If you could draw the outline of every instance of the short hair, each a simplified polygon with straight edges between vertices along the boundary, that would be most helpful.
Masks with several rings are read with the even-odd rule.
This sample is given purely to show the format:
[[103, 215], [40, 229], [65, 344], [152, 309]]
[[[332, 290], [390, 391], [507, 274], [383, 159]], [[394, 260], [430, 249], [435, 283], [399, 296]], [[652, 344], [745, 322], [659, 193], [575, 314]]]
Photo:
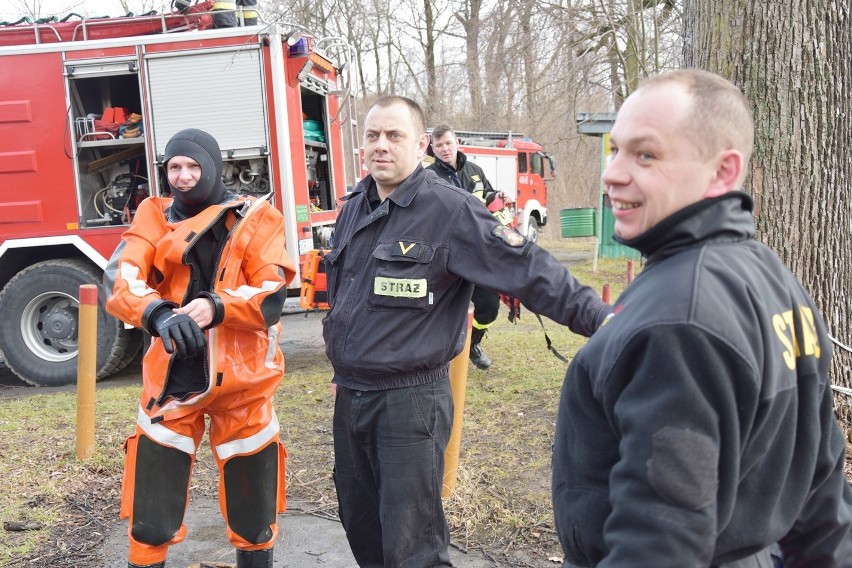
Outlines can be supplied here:
[[684, 118], [686, 134], [695, 144], [703, 157], [708, 157], [718, 151], [734, 148], [741, 152], [746, 164], [749, 160], [753, 151], [754, 139], [754, 125], [749, 103], [740, 89], [730, 81], [718, 75], [699, 69], [683, 69], [663, 73], [649, 77], [640, 82], [637, 91], [671, 83], [682, 85], [691, 99], [691, 105]]
[[414, 121], [415, 130], [419, 133], [425, 133], [425, 116], [423, 111], [419, 104], [410, 98], [398, 95], [383, 95], [371, 103], [367, 110], [367, 114], [375, 107], [385, 108], [397, 104], [403, 104], [407, 106]]
[[432, 131], [431, 136], [433, 140], [440, 138], [449, 133], [454, 137], [456, 137], [455, 131], [449, 124], [445, 123], [441, 123], [434, 127], [433, 127]]

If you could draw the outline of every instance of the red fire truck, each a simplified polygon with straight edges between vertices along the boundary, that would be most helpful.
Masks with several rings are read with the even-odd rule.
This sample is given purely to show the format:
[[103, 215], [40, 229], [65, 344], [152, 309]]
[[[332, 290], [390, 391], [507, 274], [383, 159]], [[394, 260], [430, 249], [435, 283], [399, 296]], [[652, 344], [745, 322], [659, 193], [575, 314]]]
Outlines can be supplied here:
[[[7, 366], [24, 381], [36, 385], [62, 385], [76, 380], [79, 285], [101, 283], [102, 271], [142, 198], [167, 193], [161, 166], [164, 146], [173, 133], [188, 126], [208, 130], [220, 143], [225, 163], [224, 182], [233, 192], [268, 195], [284, 215], [288, 249], [298, 267], [310, 250], [326, 247], [346, 185], [356, 183], [360, 169], [352, 144], [357, 135], [349, 89], [351, 48], [338, 38], [320, 38], [303, 35], [297, 26], [259, 25], [215, 29], [211, 15], [213, 1], [204, 1], [185, 12], [137, 17], [123, 17], [0, 27], [0, 315], [0, 349]], [[141, 332], [125, 326], [104, 312], [102, 291], [99, 298], [97, 375], [100, 379], [125, 367], [138, 352], [143, 340]], [[295, 296], [301, 284], [301, 275], [291, 285]]]
[[547, 182], [555, 177], [555, 166], [554, 161], [541, 145], [525, 137], [522, 133], [457, 131], [462, 151], [474, 162], [483, 168], [484, 173], [495, 189], [503, 192], [514, 205], [516, 222], [519, 230], [532, 241], [537, 241], [539, 229], [547, 223]]

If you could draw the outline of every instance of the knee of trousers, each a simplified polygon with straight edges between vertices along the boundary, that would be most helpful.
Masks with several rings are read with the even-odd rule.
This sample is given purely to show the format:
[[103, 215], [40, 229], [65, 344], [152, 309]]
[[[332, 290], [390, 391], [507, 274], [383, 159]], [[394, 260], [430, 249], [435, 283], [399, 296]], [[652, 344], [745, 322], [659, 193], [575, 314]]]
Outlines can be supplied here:
[[166, 546], [182, 540], [185, 530], [183, 523], [188, 497], [188, 487], [194, 457], [180, 450], [159, 444], [144, 434], [138, 434], [128, 439], [122, 496], [122, 516], [130, 516], [129, 533], [132, 549], [139, 549], [139, 560], [158, 560]]
[[286, 453], [283, 445], [277, 438], [254, 454], [233, 456], [220, 464], [220, 498], [222, 502], [222, 508], [228, 527], [228, 538], [235, 547], [242, 550], [258, 550], [269, 547], [274, 541], [277, 534], [277, 514], [284, 511], [286, 505], [285, 472]]

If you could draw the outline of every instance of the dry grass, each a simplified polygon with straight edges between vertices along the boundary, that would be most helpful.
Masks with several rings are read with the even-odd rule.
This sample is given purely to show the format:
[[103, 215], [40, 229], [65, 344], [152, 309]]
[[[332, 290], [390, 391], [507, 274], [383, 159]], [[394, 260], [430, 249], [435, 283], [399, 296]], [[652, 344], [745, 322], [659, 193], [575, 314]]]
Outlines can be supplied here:
[[[459, 548], [481, 550], [499, 565], [538, 567], [554, 566], [562, 554], [553, 526], [550, 498], [550, 456], [556, 409], [566, 365], [547, 352], [543, 330], [534, 315], [524, 311], [517, 326], [507, 322], [504, 310], [483, 344], [495, 363], [487, 373], [471, 368], [468, 380], [457, 489], [445, 503], [454, 543]], [[20, 532], [0, 531], [0, 567], [45, 566], [60, 568], [100, 567], [99, 555], [110, 528], [117, 522], [123, 438], [132, 431], [139, 386], [98, 389], [95, 457], [81, 464], [76, 458], [74, 437], [75, 401], [74, 393], [38, 394], [16, 400], [0, 399], [0, 521], [28, 522], [39, 529]], [[333, 457], [331, 425], [332, 405], [329, 384], [331, 370], [320, 344], [313, 353], [300, 351], [288, 356], [287, 375], [274, 400], [288, 452], [288, 496], [303, 502], [315, 514], [336, 519], [336, 501], [331, 476]], [[571, 269], [582, 281], [601, 291], [603, 284], [611, 284], [614, 299], [626, 283], [626, 265], [624, 260], [599, 260], [597, 273], [591, 273], [591, 261], [584, 261]], [[208, 448], [200, 449], [192, 486], [193, 495], [216, 496], [215, 465]], [[547, 319], [543, 322], [556, 350], [569, 358], [586, 341]], [[544, 244], [565, 253], [587, 250], [589, 245], [575, 240]]]
[[135, 400], [130, 400], [130, 388], [124, 393], [114, 390], [99, 392], [99, 414], [97, 418], [97, 451], [91, 459], [84, 462], [76, 460], [75, 437], [75, 398], [73, 394], [35, 395], [20, 399], [1, 401], [3, 418], [0, 422], [0, 519], [5, 523], [22, 523], [31, 529], [24, 531], [3, 531], [0, 535], [0, 566], [49, 566], [58, 568], [86, 566], [96, 558], [110, 526], [116, 519], [120, 478], [121, 432], [126, 432], [132, 424], [128, 419], [134, 415]]

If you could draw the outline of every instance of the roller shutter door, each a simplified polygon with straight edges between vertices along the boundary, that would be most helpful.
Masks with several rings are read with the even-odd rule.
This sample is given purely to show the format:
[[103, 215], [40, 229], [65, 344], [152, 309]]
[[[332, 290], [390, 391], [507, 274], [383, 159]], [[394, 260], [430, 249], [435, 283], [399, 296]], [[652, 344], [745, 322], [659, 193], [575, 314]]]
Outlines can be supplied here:
[[268, 148], [267, 123], [264, 99], [264, 89], [259, 48], [244, 47], [239, 49], [174, 56], [151, 55], [146, 61], [153, 115], [153, 131], [157, 156], [161, 155], [170, 137], [180, 129], [192, 127], [207, 131], [217, 139], [223, 151], [235, 150], [244, 155], [257, 154], [261, 148]]

